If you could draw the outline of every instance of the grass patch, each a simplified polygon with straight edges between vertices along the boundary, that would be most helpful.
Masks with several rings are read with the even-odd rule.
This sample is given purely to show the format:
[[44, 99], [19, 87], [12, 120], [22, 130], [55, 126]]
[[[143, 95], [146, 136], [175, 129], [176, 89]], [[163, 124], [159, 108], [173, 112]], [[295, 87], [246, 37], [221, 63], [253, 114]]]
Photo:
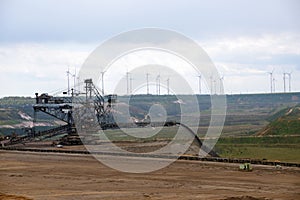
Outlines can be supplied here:
[[217, 145], [216, 148], [219, 153], [221, 157], [240, 158], [262, 159], [273, 160], [271, 161], [277, 160], [285, 162], [293, 162], [300, 163], [300, 148], [298, 147], [261, 147], [257, 146], [241, 145]]
[[2, 120], [4, 121], [0, 121], [0, 125], [13, 125], [18, 124], [21, 122], [17, 120]]
[[[167, 140], [171, 140], [175, 135], [178, 129], [178, 127], [173, 126], [175, 127], [157, 127], [152, 129], [146, 128], [124, 128], [124, 133], [121, 129], [116, 129], [104, 130], [104, 132], [107, 138], [112, 141], [146, 141]], [[152, 135], [154, 136], [143, 138], [137, 138], [140, 136], [144, 136], [142, 135], [147, 136], [148, 134], [148, 136]], [[132, 135], [136, 135], [138, 137], [133, 137]], [[101, 134], [100, 137], [101, 139]]]
[[219, 153], [221, 157], [242, 158], [262, 159], [273, 160], [278, 160], [286, 162], [293, 162], [300, 163], [300, 136], [290, 137], [283, 137], [277, 136], [279, 137], [251, 137], [229, 138], [220, 138], [215, 148], [218, 153]]
[[[278, 136], [276, 137], [237, 137], [239, 138], [232, 137], [228, 137], [220, 138], [218, 142], [215, 147], [215, 149], [221, 157], [242, 158], [262, 159], [273, 160], [277, 160], [285, 162], [293, 162], [300, 163], [300, 136], [284, 136]], [[178, 127], [163, 127], [160, 132], [153, 136], [145, 139], [141, 138], [139, 139], [126, 134], [122, 132], [123, 131], [118, 129], [110, 130], [105, 130], [106, 136], [112, 141], [132, 141], [141, 142], [163, 140], [171, 140], [174, 136], [178, 129]], [[134, 134], [139, 134], [147, 130], [144, 128], [133, 128], [129, 129], [125, 129], [125, 131], [129, 131]], [[152, 130], [155, 131], [160, 130], [157, 128]]]
[[239, 138], [231, 137], [221, 138], [218, 140], [218, 144], [234, 145], [241, 144], [248, 144], [261, 145], [259, 146], [266, 145], [272, 145], [283, 144], [287, 145], [294, 144], [299, 144], [300, 147], [300, 136], [278, 136], [276, 137], [237, 137]]

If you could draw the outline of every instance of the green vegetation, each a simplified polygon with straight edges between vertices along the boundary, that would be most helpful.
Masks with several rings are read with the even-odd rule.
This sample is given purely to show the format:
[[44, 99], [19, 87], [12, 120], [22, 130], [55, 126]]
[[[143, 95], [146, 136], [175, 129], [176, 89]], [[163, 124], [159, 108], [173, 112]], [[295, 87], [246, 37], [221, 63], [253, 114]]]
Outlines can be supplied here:
[[259, 131], [258, 135], [300, 135], [300, 106], [298, 105], [299, 106], [289, 107], [281, 110], [270, 117], [269, 118], [271, 121], [269, 125], [264, 129], [260, 132]]
[[4, 98], [0, 98], [0, 104], [1, 106], [6, 105], [6, 106], [10, 105], [14, 106], [21, 105], [31, 104], [35, 103], [35, 99], [30, 97], [2, 97]]
[[[128, 128], [122, 129], [129, 134], [124, 133], [122, 130], [118, 129], [105, 130], [104, 132], [106, 136], [109, 140], [114, 141], [143, 141], [141, 142], [149, 141], [166, 140], [170, 140], [174, 138], [176, 131], [177, 133], [178, 127], [173, 126], [175, 127], [160, 127], [154, 128], [151, 130], [143, 128]], [[145, 135], [147, 134], [149, 135], [153, 135], [152, 137], [148, 137], [144, 139], [131, 136], [132, 135], [141, 135], [141, 133]], [[144, 132], [147, 131], [147, 133]]]
[[[286, 162], [293, 162], [300, 163], [300, 136], [292, 136], [256, 137], [252, 136], [248, 137], [245, 136], [241, 137], [221, 137], [218, 141], [215, 147], [215, 151], [222, 157], [239, 158], [265, 159], [270, 160], [278, 160]], [[159, 133], [152, 137], [144, 139], [138, 139], [129, 135], [127, 135], [118, 129], [109, 130], [105, 130], [105, 134], [110, 140], [115, 142], [126, 141], [144, 142], [151, 141], [168, 140], [172, 140], [179, 127], [163, 127]], [[146, 130], [142, 128], [132, 128], [130, 129], [125, 129], [125, 131], [129, 131], [134, 134], [138, 134]]]
[[269, 131], [269, 134], [276, 135], [289, 135], [300, 134], [300, 120], [295, 120], [291, 121], [287, 120], [281, 120], [273, 122], [268, 126], [271, 127], [268, 131]]
[[[300, 163], [300, 105], [296, 106], [300, 100], [300, 93], [287, 93], [283, 94], [256, 94], [234, 95], [227, 95], [227, 114], [222, 136], [215, 147], [217, 152], [223, 157], [228, 157], [276, 160]], [[166, 109], [169, 120], [178, 120], [181, 114], [180, 109], [181, 104], [175, 103], [179, 98], [183, 102], [189, 112], [188, 119], [192, 121], [195, 118], [199, 117], [199, 113], [195, 112], [195, 106], [200, 106], [200, 123], [194, 126], [200, 126], [198, 135], [202, 137], [205, 135], [211, 116], [211, 104], [209, 95], [197, 95], [198, 105], [191, 104], [193, 97], [189, 95], [171, 96], [173, 95], [135, 95], [130, 98], [130, 105], [129, 109], [132, 116], [141, 119], [148, 113], [151, 105], [159, 103]], [[0, 133], [4, 135], [13, 133], [22, 134], [21, 128], [8, 128], [2, 125], [14, 125], [23, 121], [19, 113], [20, 111], [33, 118], [33, 112], [32, 105], [36, 101], [32, 97], [5, 97], [0, 99]], [[117, 129], [111, 130], [105, 130], [106, 135], [113, 141], [148, 141], [169, 140], [173, 138], [178, 128], [179, 127], [164, 127], [159, 133], [152, 137], [145, 139], [137, 139], [124, 133]], [[54, 119], [40, 112], [37, 119], [45, 121], [50, 122]], [[118, 96], [118, 102], [123, 103], [127, 103], [128, 97], [124, 96]], [[130, 130], [137, 134], [145, 132], [143, 129], [138, 128]], [[255, 137], [257, 131], [262, 137]], [[273, 135], [273, 137], [266, 137], [269, 135]]]
[[263, 159], [265, 159], [273, 161], [278, 160], [284, 162], [291, 162], [300, 163], [300, 147], [296, 148], [276, 147], [271, 147], [249, 146], [235, 146], [232, 145], [223, 147], [218, 146], [219, 149], [222, 149], [222, 152], [218, 154], [222, 157], [239, 158]]
[[[0, 98], [0, 131], [3, 135], [7, 135], [13, 133], [19, 134], [23, 134], [24, 133], [22, 129], [24, 125], [22, 125], [22, 122], [27, 122], [32, 120], [29, 118], [33, 118], [33, 109], [32, 105], [35, 101], [34, 98], [28, 97], [3, 97], [5, 98]], [[39, 122], [43, 120], [51, 123], [54, 118], [43, 113], [39, 112], [40, 113], [37, 113], [39, 121]]]
[[223, 137], [219, 139], [218, 144], [226, 145], [230, 145], [230, 144], [234, 145], [241, 144], [251, 144], [263, 146], [278, 145], [282, 144], [287, 145], [296, 145], [296, 144], [300, 146], [300, 136], [290, 137], [286, 136], [279, 136], [269, 137], [265, 136], [267, 137], [237, 137], [239, 138], [231, 137], [227, 137], [225, 138]]
[[0, 123], [1, 125], [1, 121], [8, 121], [8, 122], [12, 120], [14, 121], [16, 120], [20, 120], [21, 118], [19, 114], [18, 115], [18, 110], [14, 108], [4, 108], [0, 109]]
[[238, 158], [266, 159], [269, 160], [278, 160], [288, 162], [295, 162], [300, 163], [300, 136], [294, 136], [296, 137], [289, 136], [283, 137], [285, 136], [279, 136], [275, 137], [251, 137], [229, 138], [220, 138], [215, 148], [218, 153], [223, 157]]
[[0, 120], [0, 125], [4, 125], [8, 126], [13, 125], [20, 123], [20, 121], [18, 120], [2, 120], [1, 122]]

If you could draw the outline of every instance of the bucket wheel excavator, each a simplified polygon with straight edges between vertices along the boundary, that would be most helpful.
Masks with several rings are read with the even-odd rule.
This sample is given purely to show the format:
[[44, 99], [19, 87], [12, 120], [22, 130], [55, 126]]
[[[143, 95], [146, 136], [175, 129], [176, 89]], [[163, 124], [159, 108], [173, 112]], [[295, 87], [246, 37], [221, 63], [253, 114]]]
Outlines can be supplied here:
[[[81, 144], [80, 138], [78, 136], [74, 122], [73, 116], [73, 112], [74, 104], [73, 100], [77, 94], [74, 93], [72, 88], [71, 96], [51, 96], [46, 93], [41, 94], [35, 93], [35, 103], [33, 106], [34, 113], [33, 122], [33, 127], [29, 130], [28, 128], [26, 131], [27, 134], [25, 136], [14, 138], [10, 141], [10, 144], [23, 143], [30, 141], [36, 138], [49, 138], [60, 135], [66, 135], [61, 139], [63, 144]], [[117, 95], [108, 95], [103, 97], [91, 79], [87, 79], [84, 81], [85, 87], [84, 85], [85, 92], [79, 94], [85, 94], [86, 97], [82, 100], [92, 100], [94, 105], [95, 113], [97, 117], [99, 123], [102, 129], [117, 127], [110, 112], [117, 99]], [[38, 120], [37, 113], [41, 112], [53, 117], [65, 123], [64, 125], [46, 130], [37, 130], [35, 124]], [[64, 92], [65, 95], [68, 93]]]
[[[91, 79], [86, 79], [84, 82], [84, 92], [79, 94], [85, 94], [85, 96], [80, 96], [72, 91], [71, 96], [58, 97], [49, 95], [46, 93], [39, 95], [35, 92], [36, 101], [33, 106], [34, 114], [33, 123], [37, 122], [37, 113], [41, 112], [53, 117], [65, 123], [64, 125], [43, 131], [38, 131], [35, 126], [29, 131], [27, 131], [27, 135], [10, 140], [10, 144], [23, 143], [33, 140], [35, 138], [49, 138], [60, 135], [66, 135], [60, 139], [60, 143], [64, 145], [71, 145], [82, 144], [80, 137], [78, 135], [74, 122], [73, 113], [75, 104], [88, 105], [92, 107], [91, 113], [94, 112], [101, 129], [119, 128], [115, 121], [111, 112], [117, 100], [117, 95], [113, 94], [103, 97]], [[181, 126], [186, 130], [188, 134], [192, 134], [199, 147], [200, 147], [209, 154], [214, 157], [218, 156], [215, 152], [204, 146], [198, 136], [187, 126], [181, 123], [170, 121], [160, 124], [163, 126]], [[138, 126], [144, 126], [149, 125], [148, 121], [146, 124], [135, 124]], [[77, 101], [73, 101], [75, 97]]]

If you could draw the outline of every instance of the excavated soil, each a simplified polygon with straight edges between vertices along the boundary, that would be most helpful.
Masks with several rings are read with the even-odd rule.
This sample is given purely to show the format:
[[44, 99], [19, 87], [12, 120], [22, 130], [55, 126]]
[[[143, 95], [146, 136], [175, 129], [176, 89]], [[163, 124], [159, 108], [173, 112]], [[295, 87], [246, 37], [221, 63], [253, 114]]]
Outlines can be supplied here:
[[[271, 200], [287, 199], [291, 200], [300, 199], [300, 168], [285, 168], [277, 169], [271, 166], [253, 166], [254, 170], [251, 172], [238, 171], [239, 164], [234, 164], [216, 163], [189, 161], [176, 161], [167, 167], [160, 170], [149, 173], [125, 173], [110, 168], [102, 164], [90, 155], [74, 155], [64, 154], [0, 151], [0, 199], [10, 199], [25, 200], [29, 199], [42, 200], [101, 199], [118, 199], [122, 200], [133, 199], [200, 199], [223, 200], [260, 200], [273, 199]], [[111, 159], [118, 159], [117, 156]]]
[[9, 195], [0, 193], [0, 199], [3, 200], [1, 199], [6, 200], [31, 200], [31, 199], [26, 197], [14, 195]]

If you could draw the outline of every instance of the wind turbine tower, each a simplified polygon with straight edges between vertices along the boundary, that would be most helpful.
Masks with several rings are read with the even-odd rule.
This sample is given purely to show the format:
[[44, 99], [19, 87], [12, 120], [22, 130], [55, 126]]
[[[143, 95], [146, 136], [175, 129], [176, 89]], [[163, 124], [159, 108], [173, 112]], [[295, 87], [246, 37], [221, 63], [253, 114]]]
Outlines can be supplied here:
[[208, 78], [210, 78], [211, 89], [210, 87], [211, 91], [211, 94], [213, 94], [213, 76], [212, 75]]
[[271, 91], [269, 92], [273, 93], [273, 74], [274, 70], [273, 68], [272, 72], [268, 72], [270, 75], [270, 89]]
[[107, 71], [102, 71], [101, 74], [102, 88], [102, 95], [103, 97], [105, 92], [104, 91], [104, 73]]
[[170, 79], [168, 77], [167, 82], [167, 94], [169, 95], [170, 94], [170, 90], [169, 85]]
[[68, 82], [68, 89], [67, 93], [69, 96], [70, 92], [70, 80], [69, 79], [71, 74], [69, 70], [69, 66], [67, 72], [66, 70]]
[[198, 76], [199, 80], [199, 94], [201, 94], [201, 75]]
[[222, 85], [224, 78], [224, 77], [223, 75], [220, 79], [220, 89], [219, 87], [220, 91], [219, 91], [221, 95], [222, 93]]
[[214, 94], [218, 93], [217, 92], [216, 80], [215, 79], [213, 80], [214, 86]]
[[147, 73], [146, 72], [146, 76], [147, 88], [147, 95], [149, 95], [149, 75], [151, 74]]
[[291, 92], [291, 72], [289, 73], [287, 73], [289, 80], [289, 92]]
[[275, 86], [276, 79], [274, 78], [273, 78], [273, 92], [275, 93], [276, 88], [275, 90], [276, 86], [275, 88], [276, 84]]
[[160, 76], [159, 74], [156, 78], [156, 85], [157, 95], [160, 95]]
[[130, 74], [127, 70], [126, 75], [127, 89], [127, 95], [129, 95], [129, 76]]
[[286, 93], [286, 78], [287, 72], [286, 74], [284, 71], [283, 76], [284, 89], [284, 93]]
[[130, 77], [130, 94], [132, 94], [132, 83], [133, 79], [131, 75]]
[[76, 68], [75, 66], [75, 70], [73, 75], [71, 74], [73, 78], [73, 87], [72, 91], [76, 93]]

